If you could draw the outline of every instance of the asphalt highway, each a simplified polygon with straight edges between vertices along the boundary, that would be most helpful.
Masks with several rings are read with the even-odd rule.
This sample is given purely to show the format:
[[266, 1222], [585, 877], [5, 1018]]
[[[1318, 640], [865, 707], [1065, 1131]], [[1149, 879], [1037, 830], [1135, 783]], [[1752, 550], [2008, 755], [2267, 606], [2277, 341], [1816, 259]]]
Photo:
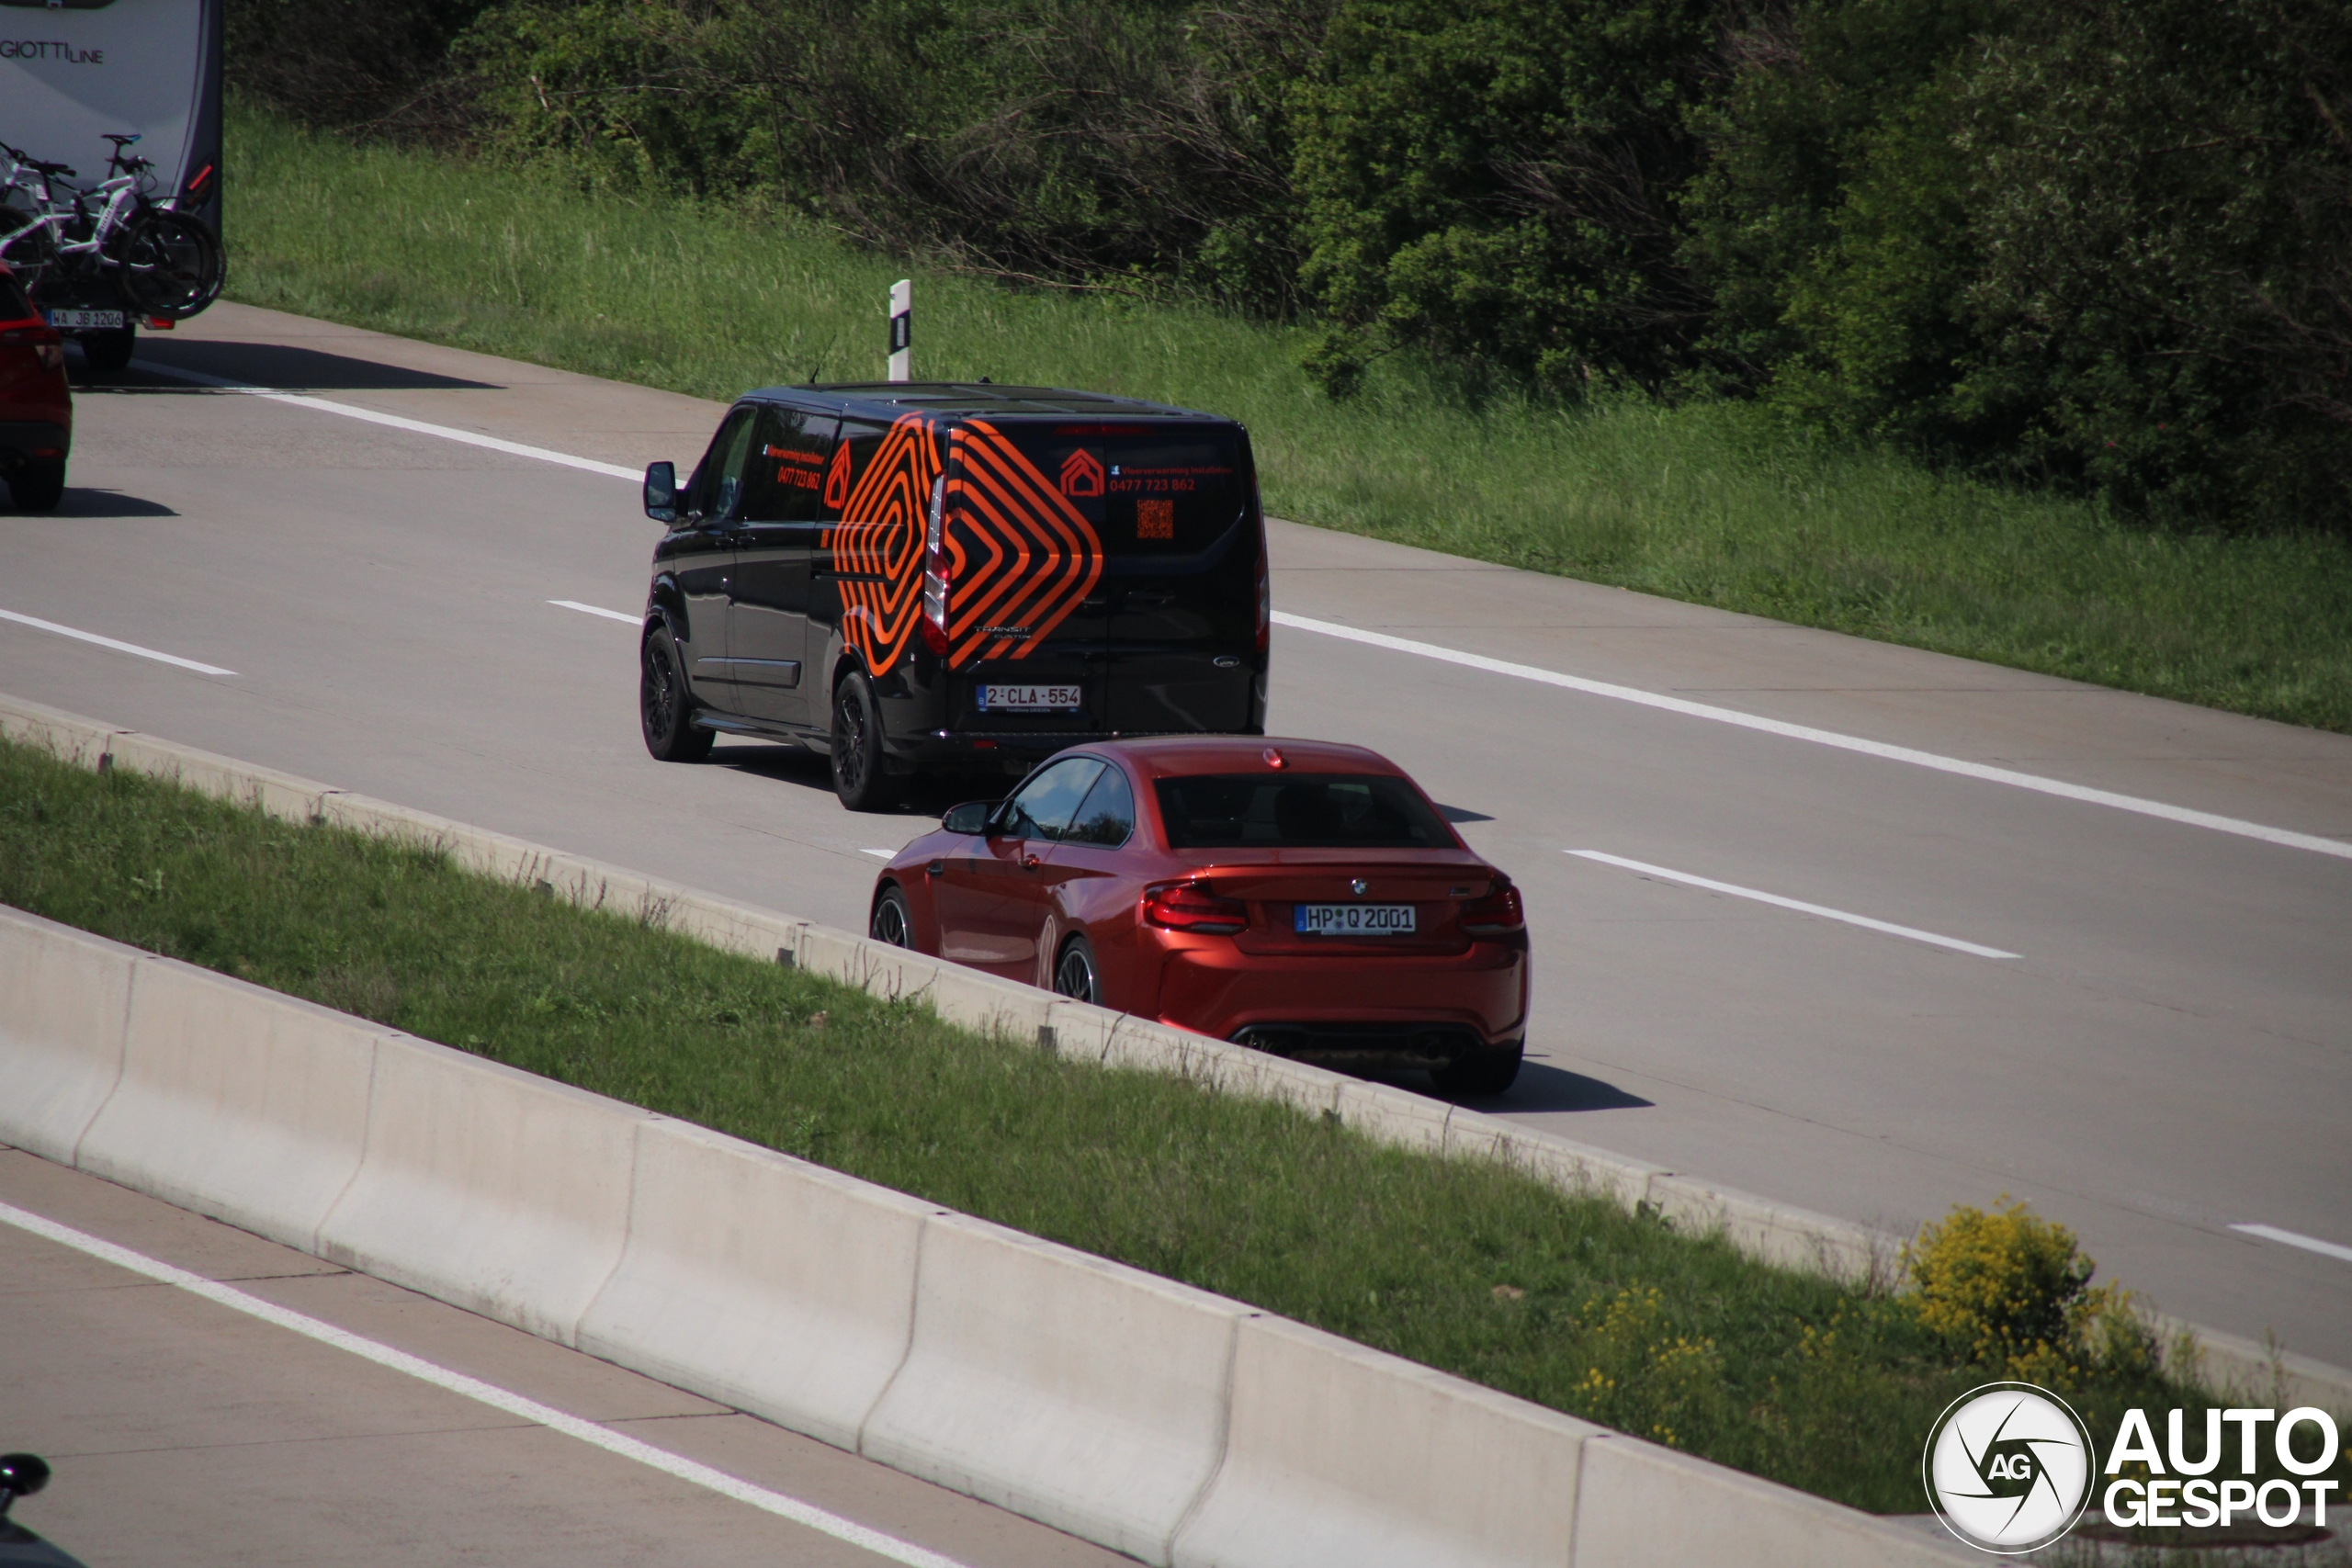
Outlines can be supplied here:
[[[1271, 729], [1371, 744], [1408, 767], [1526, 892], [1538, 963], [1530, 1069], [1496, 1111], [1722, 1183], [1896, 1230], [2007, 1193], [2074, 1227], [2109, 1277], [2177, 1315], [2352, 1366], [2352, 739], [1284, 524], [1272, 536], [1277, 626]], [[651, 762], [635, 733], [633, 620], [656, 534], [627, 474], [655, 457], [691, 462], [717, 421], [714, 404], [225, 305], [141, 352], [148, 364], [308, 395], [334, 406], [254, 397], [153, 373], [79, 393], [72, 491], [53, 516], [0, 516], [0, 690], [844, 926], [862, 928], [875, 868], [925, 820], [842, 813], [815, 755], [727, 740], [701, 768]], [[384, 416], [573, 456], [575, 467], [390, 423]]]

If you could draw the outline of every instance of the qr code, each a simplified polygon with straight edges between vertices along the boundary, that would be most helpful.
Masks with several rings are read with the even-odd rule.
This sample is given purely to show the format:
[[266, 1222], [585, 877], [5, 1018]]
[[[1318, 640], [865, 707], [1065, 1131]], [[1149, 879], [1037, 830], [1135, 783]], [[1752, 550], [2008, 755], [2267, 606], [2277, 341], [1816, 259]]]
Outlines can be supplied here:
[[1136, 502], [1136, 538], [1141, 539], [1172, 539], [1174, 536], [1174, 501], [1168, 499], [1145, 499]]

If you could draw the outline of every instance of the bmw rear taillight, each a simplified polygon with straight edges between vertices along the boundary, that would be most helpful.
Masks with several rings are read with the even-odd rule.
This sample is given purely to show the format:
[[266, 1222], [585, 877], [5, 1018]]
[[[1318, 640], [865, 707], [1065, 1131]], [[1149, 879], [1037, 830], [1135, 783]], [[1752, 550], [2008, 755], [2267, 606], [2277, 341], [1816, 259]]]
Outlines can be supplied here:
[[950, 646], [947, 620], [948, 575], [949, 568], [944, 546], [944, 506], [945, 479], [944, 474], [933, 480], [927, 529], [922, 594], [923, 614], [921, 630], [925, 647], [935, 656], [945, 657]]
[[1142, 916], [1147, 923], [1167, 929], [1201, 934], [1233, 934], [1248, 926], [1248, 907], [1241, 901], [1217, 896], [1196, 884], [1178, 883], [1148, 887], [1143, 898]]
[[1458, 923], [1465, 932], [1474, 936], [1492, 936], [1523, 929], [1525, 923], [1521, 897], [1518, 889], [1507, 880], [1499, 880], [1482, 897], [1464, 901], [1459, 910]]

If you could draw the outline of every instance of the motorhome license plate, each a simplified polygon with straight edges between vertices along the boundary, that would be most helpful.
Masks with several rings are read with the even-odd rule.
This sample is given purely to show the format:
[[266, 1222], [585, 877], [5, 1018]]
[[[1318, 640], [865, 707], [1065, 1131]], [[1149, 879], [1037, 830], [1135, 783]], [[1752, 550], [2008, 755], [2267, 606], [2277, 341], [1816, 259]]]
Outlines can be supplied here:
[[1299, 904], [1295, 906], [1295, 930], [1298, 934], [1370, 936], [1412, 934], [1416, 929], [1416, 909], [1414, 905], [1359, 904]]
[[119, 310], [57, 309], [48, 311], [49, 324], [55, 330], [119, 330], [125, 325], [124, 313]]
[[978, 709], [985, 713], [1063, 713], [1079, 711], [1082, 705], [1082, 687], [1077, 684], [989, 684], [978, 687]]

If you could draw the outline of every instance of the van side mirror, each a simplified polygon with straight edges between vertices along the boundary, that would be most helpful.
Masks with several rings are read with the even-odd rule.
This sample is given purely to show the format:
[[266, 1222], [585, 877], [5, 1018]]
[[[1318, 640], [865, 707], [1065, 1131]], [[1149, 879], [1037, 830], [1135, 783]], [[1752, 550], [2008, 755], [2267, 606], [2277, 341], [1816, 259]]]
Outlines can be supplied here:
[[942, 829], [960, 835], [976, 836], [984, 833], [997, 803], [989, 801], [972, 801], [955, 806], [942, 818]]
[[44, 1488], [51, 1476], [50, 1466], [38, 1456], [30, 1453], [17, 1452], [0, 1455], [0, 1518], [5, 1518], [10, 1506], [16, 1498], [36, 1495]]
[[674, 524], [678, 515], [676, 479], [673, 462], [658, 461], [649, 465], [645, 474], [643, 491], [645, 512], [649, 517], [665, 524]]

